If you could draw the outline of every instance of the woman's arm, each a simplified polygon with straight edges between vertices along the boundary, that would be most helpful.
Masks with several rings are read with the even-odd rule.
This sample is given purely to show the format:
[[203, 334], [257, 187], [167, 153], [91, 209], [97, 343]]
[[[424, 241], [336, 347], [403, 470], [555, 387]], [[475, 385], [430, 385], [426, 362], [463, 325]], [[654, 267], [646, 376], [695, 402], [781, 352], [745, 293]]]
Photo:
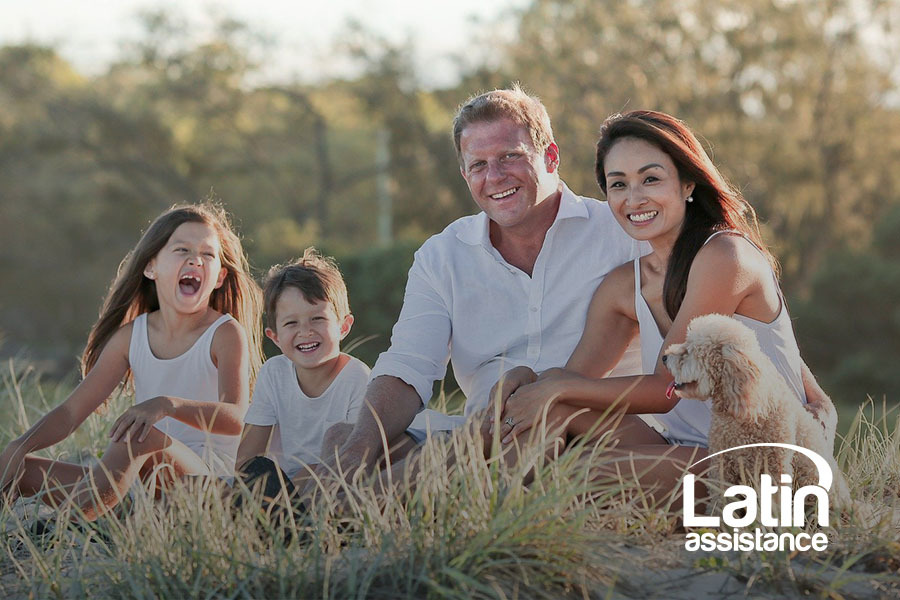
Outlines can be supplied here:
[[128, 359], [128, 348], [131, 336], [131, 325], [127, 324], [117, 331], [103, 349], [96, 364], [75, 389], [63, 402], [41, 418], [21, 436], [11, 442], [0, 455], [0, 489], [4, 489], [13, 479], [27, 454], [53, 445], [66, 438], [79, 427], [84, 420], [106, 400], [122, 380], [129, 366]]
[[219, 402], [212, 402], [169, 396], [159, 396], [131, 407], [118, 418], [111, 430], [110, 437], [115, 441], [132, 438], [143, 441], [155, 423], [168, 416], [201, 430], [223, 435], [239, 435], [243, 428], [243, 418], [249, 404], [249, 352], [245, 333], [238, 321], [230, 320], [223, 324], [216, 330], [212, 344], [211, 355], [217, 367]]
[[638, 325], [634, 308], [634, 286], [633, 263], [629, 262], [613, 270], [601, 283], [596, 290], [589, 306], [584, 331], [578, 344], [566, 364], [565, 370], [588, 377], [597, 378], [605, 377], [620, 361], [628, 345], [638, 333]]
[[[504, 400], [516, 400], [505, 403], [502, 417], [501, 434], [505, 436], [514, 428], [516, 436], [539, 420], [544, 410], [550, 410], [548, 404], [563, 399], [568, 405], [571, 394], [592, 393], [581, 389], [583, 385], [607, 375], [621, 359], [628, 345], [638, 333], [638, 325], [634, 308], [634, 286], [633, 263], [629, 262], [613, 270], [599, 285], [589, 305], [584, 331], [578, 344], [563, 369], [551, 369], [541, 374], [537, 381], [530, 382], [522, 376], [520, 384], [511, 389]], [[512, 428], [508, 424], [509, 420], [516, 424]], [[631, 383], [625, 382], [626, 387]]]
[[[621, 359], [629, 343], [637, 333], [638, 327], [633, 308], [633, 291], [628, 298], [629, 291], [634, 289], [632, 262], [612, 270], [596, 289], [589, 306], [584, 330], [578, 344], [566, 364], [565, 370], [590, 377], [605, 377]], [[500, 405], [504, 406], [509, 397], [520, 388], [536, 381], [539, 376], [527, 366], [518, 366], [506, 372], [492, 388], [489, 397], [493, 401], [499, 396]]]
[[513, 394], [507, 403], [504, 419], [508, 417], [514, 422], [513, 435], [517, 435], [528, 428], [539, 418], [547, 403], [564, 402], [571, 406], [603, 411], [615, 404], [628, 413], [666, 413], [678, 402], [678, 397], [666, 398], [666, 389], [672, 378], [661, 361], [661, 356], [670, 345], [684, 341], [688, 324], [697, 316], [714, 313], [731, 315], [746, 296], [757, 287], [763, 276], [772, 277], [767, 270], [764, 276], [753, 261], [757, 258], [747, 252], [759, 253], [747, 242], [734, 236], [720, 236], [697, 253], [690, 271], [685, 298], [677, 315], [664, 340], [654, 374], [598, 379], [584, 377], [568, 371], [553, 370], [543, 375], [536, 383], [522, 387]]
[[807, 401], [806, 408], [824, 428], [828, 447], [833, 449], [838, 417], [833, 402], [820, 386], [808, 366], [803, 361], [801, 369], [801, 376]]

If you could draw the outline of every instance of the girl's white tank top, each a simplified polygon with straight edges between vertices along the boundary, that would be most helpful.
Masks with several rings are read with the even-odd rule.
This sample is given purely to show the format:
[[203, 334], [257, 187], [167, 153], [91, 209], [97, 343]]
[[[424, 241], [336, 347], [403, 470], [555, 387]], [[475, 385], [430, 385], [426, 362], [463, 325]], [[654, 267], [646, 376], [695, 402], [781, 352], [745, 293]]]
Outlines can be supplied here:
[[[173, 359], [161, 359], [156, 357], [150, 348], [147, 326], [147, 314], [143, 313], [133, 321], [129, 352], [129, 361], [133, 376], [136, 404], [158, 396], [166, 395], [209, 402], [218, 402], [218, 373], [211, 357], [211, 345], [215, 332], [219, 326], [233, 318], [230, 314], [223, 315], [207, 328], [187, 351]], [[214, 434], [197, 429], [170, 417], [165, 417], [155, 425], [157, 429], [188, 446], [202, 458], [216, 475], [229, 477], [232, 473], [240, 436]]]
[[[781, 307], [777, 316], [773, 321], [766, 323], [738, 314], [731, 316], [754, 331], [762, 351], [772, 362], [802, 404], [807, 402], [802, 382], [800, 353], [781, 291], [776, 280]], [[671, 441], [699, 445], [707, 445], [711, 416], [708, 402], [682, 398], [670, 412], [651, 416], [665, 428], [663, 435]], [[664, 339], [648, 305], [641, 293], [640, 264], [638, 259], [634, 259], [635, 292], [635, 306], [639, 327], [643, 373], [654, 373]], [[705, 240], [704, 245], [720, 234], [730, 233], [744, 236], [740, 232], [728, 231], [718, 231]]]

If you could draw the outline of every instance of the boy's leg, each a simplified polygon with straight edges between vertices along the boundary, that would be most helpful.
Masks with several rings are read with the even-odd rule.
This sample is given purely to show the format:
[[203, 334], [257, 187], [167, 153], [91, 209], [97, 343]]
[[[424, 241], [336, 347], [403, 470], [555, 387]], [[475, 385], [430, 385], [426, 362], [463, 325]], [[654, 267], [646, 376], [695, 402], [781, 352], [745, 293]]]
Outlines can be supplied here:
[[112, 442], [105, 451], [101, 462], [88, 472], [76, 486], [71, 498], [72, 502], [81, 508], [87, 518], [92, 520], [119, 502], [136, 479], [164, 468], [174, 480], [186, 475], [209, 475], [209, 469], [200, 457], [183, 443], [168, 436], [153, 427], [144, 442], [130, 441]]
[[[262, 481], [260, 485], [265, 499], [270, 500], [276, 497], [285, 489], [289, 495], [294, 494], [295, 486], [290, 479], [272, 460], [264, 456], [257, 456], [246, 462], [242, 467], [239, 475], [240, 481], [252, 490], [258, 481]], [[235, 506], [240, 506], [242, 502], [242, 495], [236, 494], [234, 502]]]

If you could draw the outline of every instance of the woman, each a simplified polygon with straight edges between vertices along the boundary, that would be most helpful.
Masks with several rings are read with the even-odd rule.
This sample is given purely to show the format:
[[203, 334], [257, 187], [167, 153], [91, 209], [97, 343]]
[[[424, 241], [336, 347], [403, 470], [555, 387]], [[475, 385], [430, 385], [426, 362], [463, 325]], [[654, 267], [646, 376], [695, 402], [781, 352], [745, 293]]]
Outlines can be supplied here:
[[[566, 432], [579, 435], [591, 429], [611, 432], [621, 448], [628, 447], [632, 455], [666, 457], [669, 461], [656, 461], [656, 470], [673, 477], [683, 472], [683, 467], [705, 455], [711, 414], [706, 403], [693, 399], [690, 387], [666, 394], [672, 379], [660, 359], [667, 346], [684, 341], [688, 323], [697, 316], [712, 313], [732, 315], [755, 331], [762, 347], [803, 403], [813, 399], [812, 410], [829, 411], [830, 403], [801, 359], [775, 273], [775, 261], [762, 243], [752, 208], [722, 177], [692, 132], [681, 121], [660, 112], [636, 111], [606, 119], [597, 146], [596, 177], [619, 224], [635, 239], [647, 241], [653, 252], [608, 274], [590, 302], [584, 334], [564, 369], [553, 369], [537, 377], [528, 367], [513, 368], [495, 388], [505, 402], [501, 419], [501, 436], [506, 444], [538, 422], [546, 409], [555, 418], [570, 417]], [[635, 334], [640, 334], [644, 376], [606, 378]]]

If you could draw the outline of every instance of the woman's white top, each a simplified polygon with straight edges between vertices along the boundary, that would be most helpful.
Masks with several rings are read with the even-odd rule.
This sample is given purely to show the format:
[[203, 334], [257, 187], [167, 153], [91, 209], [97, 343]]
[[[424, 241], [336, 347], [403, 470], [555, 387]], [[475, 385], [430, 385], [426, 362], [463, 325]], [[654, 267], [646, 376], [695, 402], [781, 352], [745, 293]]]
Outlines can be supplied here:
[[[803, 403], [807, 402], [802, 382], [801, 370], [802, 362], [790, 319], [781, 291], [776, 281], [780, 303], [779, 313], [773, 321], [766, 323], [738, 314], [731, 316], [754, 331], [762, 351], [773, 363], [778, 372], [783, 376], [790, 388]], [[682, 398], [670, 412], [662, 414], [640, 415], [643, 419], [666, 438], [670, 443], [707, 446], [711, 416], [709, 402]], [[641, 293], [640, 259], [634, 259], [635, 292], [635, 307], [638, 320], [643, 372], [654, 373], [664, 339], [646, 301]], [[727, 233], [745, 236], [737, 231], [718, 231], [708, 237], [704, 245], [718, 235]]]
[[[219, 402], [217, 367], [212, 363], [211, 346], [214, 335], [219, 326], [233, 318], [227, 314], [223, 315], [207, 328], [188, 350], [175, 358], [161, 359], [154, 355], [149, 344], [146, 312], [133, 321], [129, 353], [129, 361], [133, 376], [136, 405], [157, 396], [171, 396], [209, 402]], [[154, 426], [169, 436], [183, 443], [200, 456], [217, 476], [232, 476], [240, 436], [209, 433], [193, 427], [170, 417], [165, 417]]]

